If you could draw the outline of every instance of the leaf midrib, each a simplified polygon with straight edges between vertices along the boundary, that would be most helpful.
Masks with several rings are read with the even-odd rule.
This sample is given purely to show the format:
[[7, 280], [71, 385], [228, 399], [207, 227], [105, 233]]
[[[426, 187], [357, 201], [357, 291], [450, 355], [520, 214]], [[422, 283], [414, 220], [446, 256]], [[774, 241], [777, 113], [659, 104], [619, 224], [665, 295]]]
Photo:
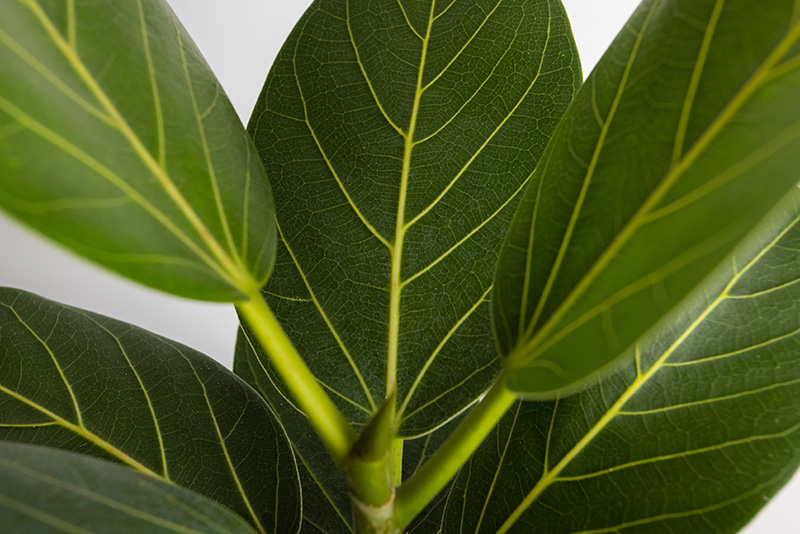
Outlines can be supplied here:
[[[520, 354], [533, 353], [535, 359], [544, 349], [536, 347], [543, 342], [560, 321], [612, 260], [616, 254], [635, 234], [637, 230], [648, 222], [647, 215], [653, 210], [669, 191], [673, 184], [689, 169], [727, 124], [732, 121], [739, 109], [747, 103], [748, 99], [770, 79], [771, 71], [788, 52], [800, 36], [800, 20], [787, 33], [783, 40], [779, 43], [753, 75], [736, 94], [679, 162], [672, 166], [659, 185], [650, 195], [608, 247], [537, 333], [533, 334], [535, 322], [531, 322], [525, 335], [521, 337], [518, 346]], [[553, 269], [553, 279], [557, 273], [557, 269]], [[571, 323], [561, 328], [564, 330], [570, 327]], [[565, 247], [568, 239], [564, 239]]]
[[[216, 240], [211, 232], [197, 214], [161, 165], [157, 162], [85, 65], [79, 56], [73, 44], [65, 40], [36, 0], [18, 0], [28, 6], [47, 33], [50, 38], [105, 110], [141, 160], [190, 223], [217, 261], [219, 266], [209, 264], [220, 276], [234, 287], [247, 294], [261, 285], [255, 281], [247, 270], [241, 268]], [[74, 34], [75, 14], [72, 5], [70, 20], [72, 25], [70, 35]], [[223, 269], [221, 274], [217, 269]], [[232, 250], [233, 258], [236, 253]]]
[[[606, 413], [560, 461], [552, 470], [545, 469], [546, 473], [522, 501], [497, 532], [497, 534], [505, 534], [528, 507], [553, 483], [560, 479], [558, 475], [611, 423], [620, 413], [625, 404], [654, 376], [666, 365], [668, 360], [683, 343], [719, 305], [727, 300], [731, 291], [744, 275], [770, 251], [776, 246], [780, 240], [800, 222], [799, 216], [790, 223], [768, 244], [755, 255], [742, 270], [736, 272], [720, 293], [668, 348], [660, 356], [645, 374], [637, 373], [637, 377]], [[637, 349], [637, 371], [639, 362]]]

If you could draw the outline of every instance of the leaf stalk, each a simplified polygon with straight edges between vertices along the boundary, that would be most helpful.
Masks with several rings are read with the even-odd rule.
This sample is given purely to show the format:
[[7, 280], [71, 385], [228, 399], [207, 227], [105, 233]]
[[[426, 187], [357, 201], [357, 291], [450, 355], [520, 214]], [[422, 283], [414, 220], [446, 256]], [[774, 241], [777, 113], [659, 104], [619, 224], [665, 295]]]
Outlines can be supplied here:
[[269, 307], [260, 294], [255, 292], [248, 301], [236, 303], [236, 308], [249, 325], [276, 370], [284, 381], [295, 401], [302, 410], [336, 462], [340, 465], [345, 461], [356, 439], [356, 433], [322, 388], [285, 333]]
[[435, 454], [416, 473], [396, 490], [395, 516], [399, 524], [404, 527], [409, 525], [412, 521], [452, 479], [509, 409], [516, 399], [516, 395], [505, 387], [505, 374], [499, 376], [484, 398], [471, 411]]

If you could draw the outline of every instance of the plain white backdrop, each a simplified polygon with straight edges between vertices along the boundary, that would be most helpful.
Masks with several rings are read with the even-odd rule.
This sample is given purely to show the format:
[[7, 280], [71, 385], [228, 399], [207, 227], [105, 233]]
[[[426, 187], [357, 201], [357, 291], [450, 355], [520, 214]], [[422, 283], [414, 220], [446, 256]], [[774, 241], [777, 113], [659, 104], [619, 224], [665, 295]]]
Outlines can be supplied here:
[[[231, 367], [237, 322], [232, 306], [200, 303], [172, 297], [135, 285], [86, 263], [58, 247], [31, 233], [0, 214], [0, 249], [3, 255], [0, 265], [0, 285], [21, 288], [55, 300], [101, 313], [133, 323], [191, 346]], [[241, 118], [246, 123], [272, 61], [296, 21], [311, 2], [306, 0], [168, 0], [196, 42], [223, 85]], [[565, 0], [586, 75], [591, 69], [638, 4], [637, 0]], [[800, 534], [795, 503], [800, 502], [800, 478], [796, 477], [743, 533], [750, 534]]]

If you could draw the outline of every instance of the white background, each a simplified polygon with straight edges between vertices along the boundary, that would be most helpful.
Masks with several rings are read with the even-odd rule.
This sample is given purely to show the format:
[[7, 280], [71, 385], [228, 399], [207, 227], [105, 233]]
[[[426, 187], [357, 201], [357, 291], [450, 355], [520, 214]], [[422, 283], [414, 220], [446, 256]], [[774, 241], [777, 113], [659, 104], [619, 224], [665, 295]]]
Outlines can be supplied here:
[[[0, 285], [21, 288], [53, 299], [125, 320], [197, 348], [227, 365], [231, 365], [237, 322], [232, 306], [200, 303], [168, 296], [135, 285], [87, 264], [52, 244], [30, 233], [0, 214], [0, 248], [4, 257], [0, 263]], [[219, 78], [242, 119], [246, 123], [269, 67], [282, 43], [311, 0], [169, 0]], [[590, 71], [638, 3], [633, 0], [565, 0], [586, 74]], [[800, 478], [796, 477], [744, 532], [748, 534], [791, 534], [800, 532], [800, 526], [794, 509], [800, 501]]]

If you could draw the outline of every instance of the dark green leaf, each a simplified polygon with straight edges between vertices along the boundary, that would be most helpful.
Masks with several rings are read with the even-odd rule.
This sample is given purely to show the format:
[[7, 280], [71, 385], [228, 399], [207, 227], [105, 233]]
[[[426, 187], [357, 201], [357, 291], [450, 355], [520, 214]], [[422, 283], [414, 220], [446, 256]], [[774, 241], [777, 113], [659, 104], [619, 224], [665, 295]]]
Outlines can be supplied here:
[[0, 288], [0, 439], [49, 446], [120, 462], [148, 475], [187, 487], [229, 507], [258, 527], [259, 531], [287, 534], [298, 530], [300, 503], [296, 464], [284, 431], [262, 398], [244, 382], [217, 363], [191, 349], [118, 321], [58, 304], [18, 290]]
[[[246, 333], [242, 330], [237, 341], [237, 357], [234, 371], [262, 394], [276, 413], [295, 447], [300, 465], [304, 519], [301, 534], [346, 534], [352, 532], [348, 484], [339, 467], [334, 463], [302, 413], [292, 402], [286, 393], [276, 386], [277, 376], [267, 358], [259, 357]], [[456, 419], [421, 438], [404, 440], [403, 479], [410, 477], [438, 448], [452, 431], [460, 418]], [[408, 533], [431, 534], [438, 532], [447, 491], [442, 492], [408, 529]]]
[[575, 395], [548, 403], [518, 402], [457, 478], [446, 513], [445, 534], [467, 532], [544, 534], [591, 533], [732, 533], [744, 526], [790, 477], [800, 462], [800, 263], [800, 192], [796, 192], [712, 278], [702, 291], [671, 315], [671, 321], [641, 342], [624, 359], [625, 365], [603, 382]]
[[800, 26], [796, 0], [782, 0], [755, 5], [749, 0], [647, 0], [641, 5], [572, 103], [528, 186], [502, 252], [492, 301], [495, 330], [509, 373], [508, 386], [515, 391], [546, 398], [588, 382], [598, 370], [608, 367], [661, 317], [689, 293], [737, 244], [798, 180], [796, 169], [800, 163]]
[[275, 235], [271, 195], [263, 168], [235, 113], [212, 73], [164, 0], [133, 0], [124, 2], [8, 0], [0, 6], [0, 208], [91, 260], [147, 285], [179, 295], [208, 300], [232, 301], [265, 283], [274, 261]]
[[397, 428], [404, 437], [424, 434], [461, 411], [486, 389], [499, 368], [489, 322], [488, 298], [499, 244], [519, 195], [581, 76], [569, 25], [561, 3], [555, 0], [481, 0], [466, 2], [390, 0], [317, 0], [306, 12], [276, 60], [249, 126], [274, 186], [280, 242], [275, 276], [265, 289], [266, 298], [311, 368], [354, 424], [364, 423], [392, 389], [398, 390]]
[[119, 466], [85, 456], [43, 447], [0, 442], [0, 522], [3, 532], [33, 534], [66, 533], [163, 534], [169, 533], [190, 534], [246, 534], [254, 532], [245, 521], [222, 506], [195, 493]]

